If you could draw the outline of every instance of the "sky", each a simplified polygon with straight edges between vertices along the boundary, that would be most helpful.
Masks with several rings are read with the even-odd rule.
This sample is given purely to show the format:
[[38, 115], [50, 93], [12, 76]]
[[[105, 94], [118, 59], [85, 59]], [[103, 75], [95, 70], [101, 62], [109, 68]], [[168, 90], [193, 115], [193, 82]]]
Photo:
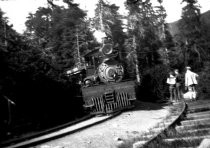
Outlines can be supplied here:
[[[19, 33], [23, 33], [23, 32], [25, 28], [25, 22], [27, 17], [30, 12], [35, 13], [38, 7], [47, 7], [47, 0], [0, 0], [0, 9], [6, 14], [3, 16], [8, 17], [9, 21], [9, 24], [13, 24], [13, 28]], [[182, 0], [163, 0], [163, 6], [164, 6], [166, 10], [167, 16], [166, 20], [168, 23], [176, 21], [181, 18], [181, 10], [184, 5], [180, 5]], [[96, 4], [99, 0], [74, 0], [74, 2], [80, 4], [80, 8], [84, 9], [88, 11], [88, 16], [93, 18], [94, 14], [94, 9], [96, 8]], [[108, 1], [115, 4], [120, 7], [120, 8], [119, 12], [122, 14], [126, 14], [126, 9], [125, 11], [124, 2], [127, 0], [106, 0]], [[201, 9], [201, 13], [205, 12], [209, 10], [210, 10], [210, 0], [198, 0], [199, 5], [200, 3]], [[55, 4], [61, 5], [62, 0], [54, 0]], [[157, 0], [152, 0], [150, 1], [154, 2]]]

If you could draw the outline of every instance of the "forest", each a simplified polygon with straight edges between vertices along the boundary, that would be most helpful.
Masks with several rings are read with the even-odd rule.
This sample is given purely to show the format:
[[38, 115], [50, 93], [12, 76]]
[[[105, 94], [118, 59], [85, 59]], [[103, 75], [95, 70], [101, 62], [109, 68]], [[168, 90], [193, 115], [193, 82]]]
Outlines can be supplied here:
[[[153, 6], [150, 0], [127, 0], [124, 4], [129, 13], [125, 16], [118, 13], [119, 7], [105, 0], [98, 0], [93, 18], [88, 18], [86, 11], [81, 9], [73, 0], [62, 0], [66, 7], [57, 5], [51, 0], [47, 0], [49, 7], [39, 7], [35, 13], [28, 14], [25, 33], [21, 34], [17, 33], [8, 22], [8, 18], [4, 16], [4, 12], [0, 9], [0, 112], [0, 139], [6, 135], [11, 137], [11, 133], [37, 128], [42, 129], [60, 124], [80, 118], [87, 114], [82, 107], [83, 104], [79, 85], [75, 82], [75, 78], [66, 75], [66, 71], [72, 68], [81, 60], [78, 54], [78, 47], [81, 56], [101, 46], [93, 35], [94, 29], [99, 30], [103, 29], [107, 36], [112, 39], [114, 46], [118, 51], [126, 67], [126, 74], [132, 77], [136, 76], [136, 63], [140, 75], [141, 81], [138, 91], [139, 98], [144, 101], [158, 102], [167, 101], [168, 97], [168, 87], [166, 83], [166, 79], [170, 70], [178, 69], [183, 76], [186, 66], [191, 66], [192, 70], [199, 74], [199, 98], [205, 98], [210, 96], [210, 24], [209, 20], [210, 16], [210, 12], [203, 14], [200, 13], [200, 8], [197, 0], [182, 0], [186, 4], [182, 9], [182, 14], [181, 19], [175, 23], [171, 24], [166, 23], [165, 19], [167, 15], [165, 9], [162, 4], [163, 0], [157, 0], [158, 6]], [[100, 27], [100, 15], [102, 16], [104, 28]]]

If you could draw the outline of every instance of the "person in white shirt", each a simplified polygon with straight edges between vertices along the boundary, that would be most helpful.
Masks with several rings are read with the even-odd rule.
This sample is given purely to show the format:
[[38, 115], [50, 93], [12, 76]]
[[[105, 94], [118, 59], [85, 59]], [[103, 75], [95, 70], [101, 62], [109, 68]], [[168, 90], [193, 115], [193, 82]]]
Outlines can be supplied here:
[[186, 89], [194, 94], [193, 100], [194, 99], [196, 99], [196, 91], [195, 87], [198, 83], [197, 79], [198, 75], [199, 74], [197, 74], [193, 72], [192, 72], [190, 67], [186, 67], [185, 80], [185, 89]]
[[171, 102], [175, 102], [176, 98], [177, 98], [176, 95], [175, 85], [176, 83], [176, 78], [173, 74], [173, 72], [169, 72], [169, 77], [167, 79], [167, 84], [169, 84], [170, 99]]

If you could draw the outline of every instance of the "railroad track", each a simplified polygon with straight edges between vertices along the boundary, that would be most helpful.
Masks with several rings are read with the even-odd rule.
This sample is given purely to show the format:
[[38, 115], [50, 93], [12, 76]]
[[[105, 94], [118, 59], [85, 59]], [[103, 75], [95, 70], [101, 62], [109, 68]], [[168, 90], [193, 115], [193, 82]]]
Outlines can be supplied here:
[[28, 135], [24, 137], [15, 138], [10, 140], [0, 142], [0, 148], [18, 148], [27, 147], [25, 148], [31, 147], [38, 144], [51, 140], [70, 134], [77, 132], [84, 129], [95, 125], [101, 123], [114, 117], [120, 114], [121, 113], [120, 111], [109, 115], [103, 116], [87, 116], [78, 120], [78, 121], [71, 122], [49, 129], [29, 135]]
[[[186, 106], [184, 110], [177, 120], [173, 120], [175, 121], [169, 126], [165, 126], [167, 127], [157, 134], [156, 132], [151, 133], [145, 136], [145, 137], [146, 138], [141, 141], [137, 142], [135, 148], [145, 147], [164, 148], [191, 148], [198, 147], [206, 143], [210, 144], [209, 139], [210, 141], [210, 100], [199, 100], [197, 101], [185, 102]], [[155, 134], [156, 134], [156, 136], [152, 138], [150, 137]], [[208, 146], [205, 145], [203, 148]], [[142, 142], [145, 141], [147, 142]]]
[[[195, 147], [199, 146], [203, 139], [210, 138], [210, 100], [197, 100], [199, 101], [187, 102], [181, 102], [177, 104], [173, 105], [170, 116], [165, 119], [164, 122], [159, 123], [157, 126], [147, 133], [143, 135], [136, 141], [132, 145], [133, 148], [147, 147], [151, 148], [152, 147], [157, 148], [172, 147], [176, 148], [177, 147]], [[2, 144], [0, 147], [4, 148], [29, 147], [46, 141], [55, 139], [61, 136], [72, 133], [77, 131], [94, 125], [102, 122], [115, 116], [120, 113], [116, 113], [116, 114], [112, 116], [102, 117], [98, 117], [98, 119], [91, 119], [93, 123], [88, 123], [84, 126], [83, 121], [81, 126], [74, 129], [68, 128], [61, 129], [58, 131], [41, 136], [30, 139], [25, 138], [21, 141], [17, 143], [11, 143], [13, 142]]]
[[[0, 141], [0, 147], [4, 148], [8, 148], [27, 147], [32, 147], [39, 144], [47, 142], [47, 141], [56, 139], [66, 135], [70, 134], [97, 124], [103, 122], [116, 116], [120, 114], [120, 112], [115, 112], [117, 113], [108, 116], [104, 116], [91, 118], [75, 125], [70, 124], [66, 124], [64, 127], [63, 125], [50, 130], [44, 131], [42, 133], [34, 135], [34, 136], [22, 138], [10, 141], [3, 142], [1, 143]], [[186, 107], [185, 103], [182, 102], [182, 103], [177, 104], [172, 106], [171, 108], [172, 116], [169, 117], [171, 118], [167, 118], [166, 122], [158, 124], [157, 128], [155, 128], [152, 132], [148, 133], [154, 135], [157, 133], [161, 133], [161, 131], [172, 125], [177, 119], [178, 121], [180, 117], [184, 111]], [[152, 141], [150, 136], [149, 138], [147, 137], [151, 135], [145, 135], [143, 136], [144, 140], [143, 143], [148, 143], [148, 141]]]

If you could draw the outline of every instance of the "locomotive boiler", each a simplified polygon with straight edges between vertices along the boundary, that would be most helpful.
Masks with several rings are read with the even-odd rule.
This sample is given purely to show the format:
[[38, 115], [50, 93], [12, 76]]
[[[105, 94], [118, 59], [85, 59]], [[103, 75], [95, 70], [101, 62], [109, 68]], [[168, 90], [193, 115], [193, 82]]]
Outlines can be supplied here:
[[125, 69], [119, 59], [117, 50], [114, 50], [112, 44], [108, 43], [102, 46], [99, 50], [95, 50], [85, 55], [84, 57], [86, 65], [85, 71], [85, 75], [83, 79], [81, 88], [83, 97], [84, 104], [84, 108], [92, 114], [103, 114], [112, 113], [121, 110], [127, 109], [133, 107], [133, 103], [136, 99], [136, 85], [135, 80], [129, 80], [124, 78]]

